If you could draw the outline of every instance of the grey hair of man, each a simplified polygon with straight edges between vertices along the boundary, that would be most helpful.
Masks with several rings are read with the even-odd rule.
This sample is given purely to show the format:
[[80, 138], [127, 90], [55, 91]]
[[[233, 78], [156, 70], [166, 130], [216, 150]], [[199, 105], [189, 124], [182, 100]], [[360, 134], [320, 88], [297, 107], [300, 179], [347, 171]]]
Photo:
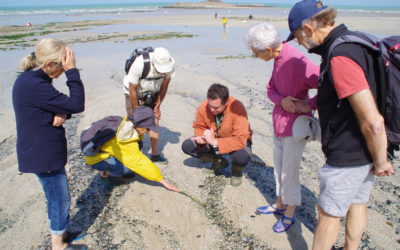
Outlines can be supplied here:
[[276, 49], [281, 43], [281, 39], [279, 34], [275, 27], [273, 25], [266, 22], [264, 22], [255, 25], [249, 29], [249, 30], [245, 37], [245, 42], [248, 48], [257, 50], [258, 51], [262, 51], [269, 47], [272, 49]]
[[313, 27], [318, 28], [324, 28], [327, 26], [333, 26], [335, 23], [335, 18], [337, 17], [337, 13], [336, 9], [330, 6], [327, 8], [322, 10], [311, 18], [307, 19], [302, 22], [301, 27], [302, 27], [307, 23], [312, 25]]

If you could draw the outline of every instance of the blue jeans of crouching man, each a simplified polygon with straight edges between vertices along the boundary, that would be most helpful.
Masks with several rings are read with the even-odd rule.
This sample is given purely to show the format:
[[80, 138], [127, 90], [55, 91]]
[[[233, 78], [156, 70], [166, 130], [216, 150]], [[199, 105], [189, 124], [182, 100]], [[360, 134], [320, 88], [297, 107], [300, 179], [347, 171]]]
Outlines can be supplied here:
[[119, 161], [114, 157], [110, 157], [110, 158], [104, 160], [100, 162], [93, 165], [92, 164], [92, 168], [93, 168], [100, 171], [108, 171], [112, 177], [119, 177], [131, 174], [133, 173], [131, 170], [126, 167]]
[[64, 168], [62, 170], [50, 172], [41, 173], [35, 174], [37, 175], [42, 186], [47, 200], [48, 214], [48, 218], [50, 226], [50, 230], [51, 234], [59, 235], [63, 235], [66, 231], [69, 223], [69, 214], [71, 199], [69, 191], [68, 179]]

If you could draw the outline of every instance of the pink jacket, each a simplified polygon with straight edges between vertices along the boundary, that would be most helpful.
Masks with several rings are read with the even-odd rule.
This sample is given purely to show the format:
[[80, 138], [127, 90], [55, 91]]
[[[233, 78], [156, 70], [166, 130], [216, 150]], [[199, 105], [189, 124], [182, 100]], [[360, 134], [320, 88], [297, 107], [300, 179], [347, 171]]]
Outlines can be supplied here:
[[292, 127], [295, 120], [300, 114], [294, 114], [286, 112], [280, 106], [280, 102], [284, 97], [289, 96], [305, 100], [310, 104], [312, 109], [316, 109], [316, 97], [310, 99], [308, 95], [309, 89], [316, 89], [318, 85], [319, 67], [314, 64], [299, 51], [287, 43], [284, 43], [283, 47], [279, 55], [275, 58], [273, 72], [267, 88], [267, 96], [275, 105], [273, 110], [272, 117], [275, 135], [277, 137], [283, 137], [292, 136]]

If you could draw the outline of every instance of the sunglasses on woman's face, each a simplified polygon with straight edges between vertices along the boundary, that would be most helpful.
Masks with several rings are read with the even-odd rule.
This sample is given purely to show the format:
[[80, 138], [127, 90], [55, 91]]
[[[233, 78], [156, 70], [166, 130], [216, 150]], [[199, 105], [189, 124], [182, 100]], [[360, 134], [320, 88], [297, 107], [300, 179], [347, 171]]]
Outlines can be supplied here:
[[64, 70], [65, 70], [62, 64], [57, 62], [56, 61], [56, 66]]

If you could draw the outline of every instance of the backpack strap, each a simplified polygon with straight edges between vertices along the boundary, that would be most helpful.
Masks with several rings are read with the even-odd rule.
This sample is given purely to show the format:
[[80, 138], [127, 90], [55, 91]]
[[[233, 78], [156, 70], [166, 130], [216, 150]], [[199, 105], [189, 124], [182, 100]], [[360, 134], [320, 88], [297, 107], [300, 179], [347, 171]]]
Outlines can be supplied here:
[[370, 34], [361, 32], [354, 32], [354, 35], [345, 35], [338, 38], [331, 44], [328, 50], [327, 56], [327, 60], [326, 64], [324, 68], [321, 72], [321, 75], [327, 72], [328, 69], [330, 64], [330, 61], [332, 57], [333, 50], [339, 45], [345, 43], [353, 43], [361, 45], [374, 51], [380, 54], [381, 53], [387, 55], [386, 47], [385, 49], [383, 45], [378, 47], [380, 39]]
[[[332, 75], [328, 71], [330, 65], [330, 61], [332, 57], [333, 51], [338, 45], [346, 43], [352, 43], [357, 44], [374, 52], [377, 54], [377, 58], [382, 62], [377, 63], [378, 71], [376, 77], [379, 77], [378, 82], [382, 83], [386, 81], [384, 77], [385, 74], [384, 61], [389, 59], [389, 53], [387, 49], [380, 39], [372, 34], [357, 31], [352, 34], [342, 36], [336, 39], [330, 46], [328, 50], [327, 57], [327, 61], [324, 68], [321, 70], [320, 79], [322, 80], [326, 73], [333, 83]], [[386, 87], [385, 84], [378, 84], [377, 87], [377, 97], [378, 105], [381, 111], [386, 109], [385, 108]], [[339, 100], [338, 106], [340, 106], [342, 100]]]
[[148, 76], [150, 69], [150, 57], [148, 52], [142, 54], [143, 58], [144, 65], [141, 77], [140, 79], [144, 79]]

